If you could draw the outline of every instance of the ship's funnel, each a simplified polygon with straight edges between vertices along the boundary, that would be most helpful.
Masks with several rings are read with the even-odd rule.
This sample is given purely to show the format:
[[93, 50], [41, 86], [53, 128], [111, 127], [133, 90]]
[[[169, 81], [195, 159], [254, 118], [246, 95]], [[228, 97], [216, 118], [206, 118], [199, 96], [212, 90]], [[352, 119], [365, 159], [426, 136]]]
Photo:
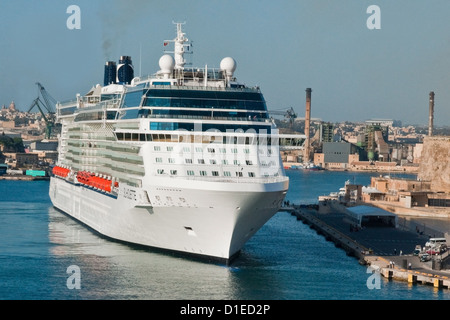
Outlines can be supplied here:
[[119, 83], [126, 84], [130, 84], [132, 80], [134, 77], [134, 69], [132, 63], [131, 57], [129, 56], [121, 56], [119, 62], [119, 64], [117, 68], [117, 82]]
[[113, 61], [107, 61], [105, 65], [104, 82], [104, 86], [105, 86], [116, 83], [116, 79], [117, 67], [115, 62]]

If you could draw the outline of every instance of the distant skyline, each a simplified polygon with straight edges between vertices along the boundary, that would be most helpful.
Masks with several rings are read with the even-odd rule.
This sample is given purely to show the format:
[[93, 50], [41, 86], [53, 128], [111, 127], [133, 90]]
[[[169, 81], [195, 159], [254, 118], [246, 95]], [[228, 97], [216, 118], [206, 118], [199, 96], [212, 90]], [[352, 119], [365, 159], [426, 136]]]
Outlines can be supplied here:
[[[435, 107], [434, 122], [436, 126], [450, 125], [450, 30], [449, 25], [450, 1], [446, 0], [370, 0], [279, 0], [194, 0], [190, 1], [174, 0], [39, 0], [0, 0], [0, 105], [8, 106], [13, 100], [20, 111], [27, 111], [38, 94], [36, 82], [40, 82], [54, 98], [61, 101], [75, 98], [76, 93], [85, 94], [96, 84], [103, 84], [104, 63], [109, 60], [118, 61], [121, 55], [132, 56], [136, 76], [157, 73], [159, 59], [164, 53], [163, 41], [175, 38], [176, 27], [172, 22], [186, 22], [184, 30], [193, 43], [194, 54], [187, 59], [196, 67], [218, 67], [223, 57], [232, 56], [237, 62], [236, 78], [249, 86], [260, 85], [270, 111], [286, 110], [292, 107], [300, 118], [305, 116], [305, 88], [312, 88], [312, 117], [331, 122], [361, 122], [371, 119], [387, 119], [400, 120], [404, 124], [428, 125], [428, 100], [430, 91], [435, 91]], [[73, 4], [80, 9], [79, 21], [81, 29], [70, 29], [67, 24], [72, 15], [66, 11]], [[380, 9], [379, 15], [367, 9], [374, 5]], [[369, 29], [378, 22], [380, 29]]]

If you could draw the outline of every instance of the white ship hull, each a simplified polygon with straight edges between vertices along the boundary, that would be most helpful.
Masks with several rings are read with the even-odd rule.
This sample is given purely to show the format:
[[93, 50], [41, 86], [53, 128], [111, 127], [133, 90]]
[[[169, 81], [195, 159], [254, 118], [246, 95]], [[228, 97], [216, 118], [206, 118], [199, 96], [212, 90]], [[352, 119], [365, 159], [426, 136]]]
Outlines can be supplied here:
[[[70, 183], [63, 179], [52, 177], [50, 185], [50, 197], [55, 207], [64, 212], [105, 236], [125, 242], [195, 255], [228, 263], [236, 256], [244, 245], [279, 209], [288, 187], [288, 180], [268, 184], [238, 183], [180, 181], [177, 186], [172, 179], [171, 185], [147, 186], [148, 194], [164, 194], [164, 199], [179, 199], [181, 194], [183, 202], [165, 200], [158, 204], [152, 204], [143, 197], [143, 189], [120, 189], [117, 198], [78, 184]], [[184, 186], [188, 183], [189, 187]]]

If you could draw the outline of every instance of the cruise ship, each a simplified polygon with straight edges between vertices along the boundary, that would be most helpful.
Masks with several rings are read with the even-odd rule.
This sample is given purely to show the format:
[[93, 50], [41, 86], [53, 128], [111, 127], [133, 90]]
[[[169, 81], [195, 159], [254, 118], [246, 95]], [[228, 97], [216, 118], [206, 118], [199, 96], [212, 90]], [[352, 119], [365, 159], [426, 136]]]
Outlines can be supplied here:
[[188, 66], [184, 55], [192, 52], [191, 43], [182, 29], [183, 24], [176, 23], [176, 39], [164, 41], [164, 48], [174, 49], [170, 52], [164, 51], [159, 61], [160, 70], [147, 77], [135, 77], [131, 56], [122, 56], [118, 63], [106, 61], [103, 85], [96, 84], [84, 95], [77, 94], [74, 100], [57, 103], [57, 120], [61, 127], [59, 139], [59, 157], [51, 176], [49, 194], [54, 206], [102, 235], [119, 241], [231, 264], [246, 243], [279, 209], [288, 190], [289, 182], [282, 165], [278, 142], [278, 131], [269, 116], [265, 100], [259, 87], [249, 87], [235, 80], [236, 62], [232, 57], [222, 58], [219, 68], [194, 68]]

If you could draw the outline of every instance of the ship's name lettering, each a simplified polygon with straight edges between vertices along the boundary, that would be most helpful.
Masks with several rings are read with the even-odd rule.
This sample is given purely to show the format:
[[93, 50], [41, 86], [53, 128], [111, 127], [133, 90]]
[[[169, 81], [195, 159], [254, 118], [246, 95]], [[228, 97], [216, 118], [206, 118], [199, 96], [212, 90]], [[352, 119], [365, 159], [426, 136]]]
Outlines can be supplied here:
[[181, 190], [182, 189], [167, 188], [157, 188], [158, 191], [173, 191], [180, 192]]
[[131, 189], [124, 189], [124, 193], [123, 195], [124, 197], [129, 199], [131, 200], [135, 200], [136, 198], [136, 191]]

